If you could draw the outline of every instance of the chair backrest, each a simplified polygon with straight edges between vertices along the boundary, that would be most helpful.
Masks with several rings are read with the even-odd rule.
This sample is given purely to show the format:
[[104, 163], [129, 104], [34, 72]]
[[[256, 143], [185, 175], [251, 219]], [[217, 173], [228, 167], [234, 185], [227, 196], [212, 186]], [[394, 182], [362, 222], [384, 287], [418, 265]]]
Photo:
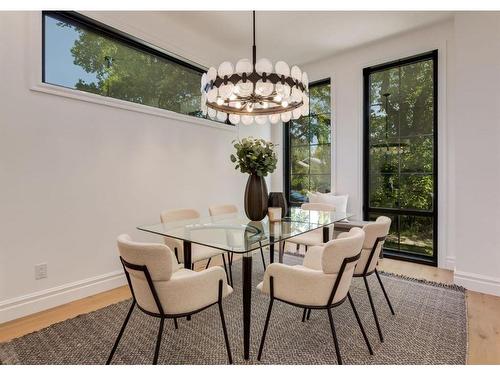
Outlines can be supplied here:
[[153, 312], [158, 304], [151, 288], [150, 281], [154, 285], [159, 282], [164, 282], [170, 280], [173, 271], [173, 267], [176, 263], [172, 253], [166, 245], [155, 243], [141, 243], [132, 241], [129, 235], [122, 233], [117, 240], [119, 253], [125, 270], [131, 291], [139, 306], [148, 311]]
[[305, 210], [320, 211], [335, 211], [335, 206], [331, 204], [325, 203], [304, 203], [301, 205], [301, 209]]
[[374, 271], [381, 253], [385, 239], [389, 232], [391, 224], [391, 219], [385, 216], [379, 216], [376, 221], [364, 225], [363, 229], [365, 233], [365, 239], [363, 244], [363, 248], [360, 260], [357, 265], [355, 273], [358, 274], [365, 273], [369, 273]]
[[194, 209], [174, 209], [172, 210], [168, 210], [164, 211], [160, 214], [160, 218], [162, 223], [166, 223], [174, 221], [186, 220], [199, 218], [200, 216], [199, 212]]
[[[174, 221], [180, 221], [185, 220], [196, 219], [200, 217], [200, 215], [198, 211], [194, 209], [174, 209], [163, 211], [160, 215], [160, 219], [162, 223], [168, 223]], [[180, 240], [164, 236], [164, 242], [172, 251], [175, 255], [179, 262], [184, 262], [183, 251], [183, 242]]]
[[225, 204], [227, 205], [217, 205], [209, 207], [209, 212], [210, 216], [214, 216], [219, 215], [236, 213], [238, 212], [238, 208], [234, 205], [230, 204]]
[[322, 269], [325, 274], [338, 274], [330, 298], [329, 303], [345, 298], [350, 287], [355, 267], [360, 255], [365, 235], [364, 231], [360, 228], [355, 227], [348, 232], [341, 233], [336, 239], [330, 241], [325, 244], [322, 256]]

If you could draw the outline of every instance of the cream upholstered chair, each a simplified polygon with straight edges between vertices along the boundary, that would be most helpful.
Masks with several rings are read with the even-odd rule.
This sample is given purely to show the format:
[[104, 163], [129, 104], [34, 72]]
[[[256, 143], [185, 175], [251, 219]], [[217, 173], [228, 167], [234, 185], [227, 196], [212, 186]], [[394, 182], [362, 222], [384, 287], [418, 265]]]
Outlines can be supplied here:
[[[210, 216], [226, 215], [233, 214], [238, 214], [238, 209], [235, 205], [229, 204], [223, 205], [216, 205], [209, 207], [209, 212]], [[243, 239], [238, 236], [229, 236], [228, 240], [230, 244], [236, 247], [242, 246], [241, 241]], [[232, 272], [231, 268], [233, 259], [233, 253], [228, 254], [229, 259], [229, 268], [230, 272], [231, 282], [232, 284]], [[266, 269], [266, 265], [263, 250], [260, 246], [260, 251], [264, 270]]]
[[355, 267], [354, 277], [362, 277], [364, 281], [369, 299], [374, 318], [381, 342], [384, 342], [383, 337], [368, 282], [367, 277], [372, 274], [375, 273], [392, 314], [395, 315], [395, 313], [386, 291], [377, 270], [378, 260], [382, 251], [385, 240], [389, 232], [391, 224], [391, 219], [384, 216], [379, 216], [376, 220], [363, 226], [365, 237], [360, 259]]
[[[193, 243], [191, 247], [192, 255], [192, 260], [191, 269], [194, 269], [194, 263], [204, 260], [207, 260], [206, 268], [208, 268], [211, 258], [219, 255], [222, 257], [224, 268], [228, 277], [228, 283], [229, 281], [229, 276], [227, 269], [225, 255], [224, 251], [209, 247], [196, 244]], [[199, 212], [193, 209], [176, 209], [170, 210], [163, 211], [160, 215], [160, 219], [162, 223], [167, 223], [177, 221], [196, 219], [200, 217]], [[182, 263], [184, 262], [183, 242], [177, 239], [166, 237], [164, 237], [164, 242], [174, 253], [178, 261]]]
[[154, 355], [153, 364], [157, 364], [165, 319], [173, 319], [177, 329], [177, 318], [192, 315], [218, 303], [229, 363], [232, 363], [232, 359], [222, 306], [222, 299], [230, 294], [234, 290], [227, 284], [224, 270], [220, 267], [214, 267], [200, 272], [196, 272], [188, 269], [180, 268], [171, 250], [165, 244], [133, 242], [127, 234], [123, 234], [118, 237], [118, 247], [121, 260], [133, 299], [132, 304], [123, 324], [107, 361], [110, 364], [134, 308], [136, 304], [146, 314], [160, 318], [160, 323]]
[[338, 362], [342, 364], [331, 308], [341, 305], [348, 298], [370, 354], [373, 352], [349, 292], [354, 270], [360, 254], [365, 235], [361, 228], [353, 228], [349, 232], [343, 233], [336, 239], [328, 242], [323, 246], [314, 246], [310, 248], [304, 259], [303, 265], [293, 266], [277, 263], [270, 264], [266, 270], [263, 281], [257, 287], [261, 292], [270, 295], [270, 301], [259, 350], [258, 359], [260, 361], [274, 300], [281, 301], [305, 309], [323, 309], [327, 310]]
[[209, 208], [209, 213], [212, 217], [213, 216], [228, 214], [234, 214], [238, 213], [238, 208], [234, 205], [230, 204], [226, 204], [224, 205], [214, 205], [210, 207]]
[[[298, 252], [300, 245], [304, 246], [307, 253], [309, 246], [318, 246], [323, 245], [323, 233], [322, 229], [317, 229], [288, 239], [287, 238], [287, 242], [295, 243], [297, 247]], [[325, 203], [305, 203], [301, 205], [301, 209], [305, 210], [314, 211], [335, 211], [335, 207], [333, 205]], [[332, 223], [329, 227], [330, 236], [329, 241], [333, 238], [334, 225]]]

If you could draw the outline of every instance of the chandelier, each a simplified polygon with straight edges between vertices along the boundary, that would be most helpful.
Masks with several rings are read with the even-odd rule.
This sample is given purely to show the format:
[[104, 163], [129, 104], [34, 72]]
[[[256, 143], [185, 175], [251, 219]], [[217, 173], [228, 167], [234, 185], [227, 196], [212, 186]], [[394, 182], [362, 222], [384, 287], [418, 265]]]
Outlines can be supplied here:
[[255, 28], [255, 11], [253, 11], [253, 35], [252, 62], [248, 59], [240, 59], [234, 67], [231, 62], [225, 61], [218, 68], [212, 67], [201, 77], [201, 109], [203, 114], [223, 122], [229, 120], [229, 123], [249, 125], [255, 121], [257, 124], [287, 122], [291, 119], [297, 119], [309, 113], [308, 85], [308, 75], [295, 65], [291, 67], [284, 61], [278, 61], [274, 66], [270, 60], [265, 58], [256, 59]]

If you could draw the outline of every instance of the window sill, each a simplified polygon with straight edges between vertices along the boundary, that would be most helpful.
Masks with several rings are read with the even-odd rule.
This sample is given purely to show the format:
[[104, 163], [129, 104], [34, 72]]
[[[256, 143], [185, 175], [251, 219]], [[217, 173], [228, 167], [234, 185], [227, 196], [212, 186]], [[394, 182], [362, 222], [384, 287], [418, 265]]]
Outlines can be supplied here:
[[232, 132], [237, 132], [237, 127], [216, 122], [211, 120], [200, 118], [178, 113], [163, 109], [151, 107], [144, 105], [125, 101], [118, 99], [103, 96], [49, 84], [43, 83], [39, 83], [32, 86], [30, 90], [38, 92], [59, 96], [106, 106], [126, 110], [179, 121], [191, 124], [206, 126], [217, 129]]

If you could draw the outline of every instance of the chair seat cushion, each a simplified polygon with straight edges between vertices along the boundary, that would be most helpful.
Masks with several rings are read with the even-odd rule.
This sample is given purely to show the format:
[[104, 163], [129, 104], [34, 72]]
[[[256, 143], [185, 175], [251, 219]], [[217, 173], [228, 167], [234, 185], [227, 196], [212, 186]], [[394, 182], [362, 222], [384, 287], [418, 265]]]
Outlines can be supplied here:
[[317, 229], [312, 231], [290, 238], [285, 241], [290, 242], [309, 246], [320, 245], [324, 244], [323, 243], [323, 233], [321, 229]]
[[193, 244], [191, 249], [192, 255], [192, 261], [193, 263], [211, 258], [215, 256], [221, 255], [225, 253], [224, 251], [217, 249], [201, 245], [195, 244]]
[[[233, 292], [233, 288], [227, 284], [225, 271], [220, 266], [215, 266], [203, 271], [198, 272], [185, 268], [181, 268], [172, 274], [172, 277], [167, 281], [154, 282], [154, 286], [165, 313], [170, 314], [183, 314], [195, 311], [211, 305], [218, 301], [218, 291], [219, 281], [223, 282], [222, 298], [224, 298]], [[134, 290], [137, 297], [139, 306], [148, 312], [158, 313], [157, 306], [146, 280], [138, 279], [133, 284]]]

